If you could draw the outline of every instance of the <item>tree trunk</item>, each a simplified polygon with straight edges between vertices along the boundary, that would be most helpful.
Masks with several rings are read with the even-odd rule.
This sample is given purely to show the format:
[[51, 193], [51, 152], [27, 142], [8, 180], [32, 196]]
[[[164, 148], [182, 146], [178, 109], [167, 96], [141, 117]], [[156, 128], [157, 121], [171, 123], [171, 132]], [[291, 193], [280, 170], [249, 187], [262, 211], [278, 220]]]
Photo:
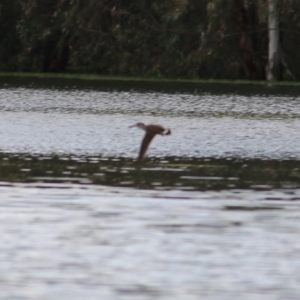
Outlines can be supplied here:
[[278, 0], [268, 0], [268, 7], [269, 11], [268, 20], [269, 45], [268, 50], [268, 64], [266, 70], [267, 81], [274, 81], [279, 79], [280, 75], [280, 64], [279, 41], [279, 31], [278, 8]]

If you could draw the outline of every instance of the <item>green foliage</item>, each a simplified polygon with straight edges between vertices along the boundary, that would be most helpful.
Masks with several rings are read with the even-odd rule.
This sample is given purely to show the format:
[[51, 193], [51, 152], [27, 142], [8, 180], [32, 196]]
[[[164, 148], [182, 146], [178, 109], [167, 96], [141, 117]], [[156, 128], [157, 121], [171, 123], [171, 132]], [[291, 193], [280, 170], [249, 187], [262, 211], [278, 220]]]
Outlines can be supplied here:
[[18, 21], [18, 18], [20, 14], [20, 8], [18, 4], [9, 0], [1, 0], [0, 5], [0, 39], [1, 43], [0, 52], [0, 69], [4, 71], [14, 71], [18, 70], [17, 61], [15, 58], [19, 55], [19, 50], [22, 46], [19, 40], [16, 30], [15, 25]]
[[[106, 75], [183, 78], [225, 78], [229, 79], [250, 78], [251, 67], [261, 71], [265, 68], [267, 52], [267, 34], [266, 27], [267, 9], [266, 0], [167, 0], [6, 0], [2, 0], [0, 6], [0, 38], [4, 42], [0, 50], [0, 71], [53, 72], [65, 72], [95, 73]], [[298, 0], [282, 0], [281, 27], [295, 30], [300, 25], [300, 15], [297, 11]], [[288, 65], [295, 61], [300, 62], [300, 57], [293, 44], [300, 33], [282, 33], [282, 45]], [[251, 5], [255, 18], [247, 21], [247, 3]], [[292, 71], [300, 78], [300, 73], [296, 67]], [[246, 30], [253, 33], [241, 35]], [[248, 42], [241, 46], [243, 39]], [[246, 52], [251, 53], [250, 59]]]

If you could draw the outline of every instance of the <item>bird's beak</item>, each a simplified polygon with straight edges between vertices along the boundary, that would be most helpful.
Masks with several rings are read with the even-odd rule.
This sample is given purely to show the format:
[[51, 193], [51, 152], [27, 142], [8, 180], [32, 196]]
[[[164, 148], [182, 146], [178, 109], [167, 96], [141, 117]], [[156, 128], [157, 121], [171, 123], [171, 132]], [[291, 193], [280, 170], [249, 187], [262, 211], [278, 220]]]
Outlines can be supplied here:
[[129, 126], [129, 128], [132, 128], [136, 126], [136, 124], [132, 124], [134, 125]]

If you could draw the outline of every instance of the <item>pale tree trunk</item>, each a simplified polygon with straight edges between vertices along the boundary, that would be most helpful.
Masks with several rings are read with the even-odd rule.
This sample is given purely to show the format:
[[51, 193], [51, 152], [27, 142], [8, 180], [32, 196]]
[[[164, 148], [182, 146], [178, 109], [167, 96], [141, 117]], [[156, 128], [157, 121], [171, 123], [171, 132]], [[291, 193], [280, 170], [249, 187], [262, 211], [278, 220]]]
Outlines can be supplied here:
[[278, 80], [280, 76], [280, 67], [279, 38], [279, 31], [278, 8], [278, 0], [268, 0], [268, 28], [269, 36], [268, 59], [268, 64], [266, 68], [266, 72], [267, 80], [270, 81]]

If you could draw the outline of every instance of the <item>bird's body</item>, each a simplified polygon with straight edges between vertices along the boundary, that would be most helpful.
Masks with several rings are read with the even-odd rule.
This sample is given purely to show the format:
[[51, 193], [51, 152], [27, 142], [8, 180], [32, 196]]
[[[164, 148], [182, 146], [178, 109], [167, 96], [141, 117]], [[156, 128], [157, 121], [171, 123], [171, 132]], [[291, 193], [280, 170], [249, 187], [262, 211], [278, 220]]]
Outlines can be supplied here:
[[143, 138], [139, 154], [137, 159], [138, 161], [142, 160], [142, 159], [147, 151], [149, 145], [156, 134], [165, 135], [169, 135], [171, 134], [171, 130], [169, 129], [167, 129], [160, 125], [152, 124], [146, 125], [142, 123], [138, 123], [131, 126], [129, 127], [137, 127], [142, 129], [146, 132], [144, 138]]

